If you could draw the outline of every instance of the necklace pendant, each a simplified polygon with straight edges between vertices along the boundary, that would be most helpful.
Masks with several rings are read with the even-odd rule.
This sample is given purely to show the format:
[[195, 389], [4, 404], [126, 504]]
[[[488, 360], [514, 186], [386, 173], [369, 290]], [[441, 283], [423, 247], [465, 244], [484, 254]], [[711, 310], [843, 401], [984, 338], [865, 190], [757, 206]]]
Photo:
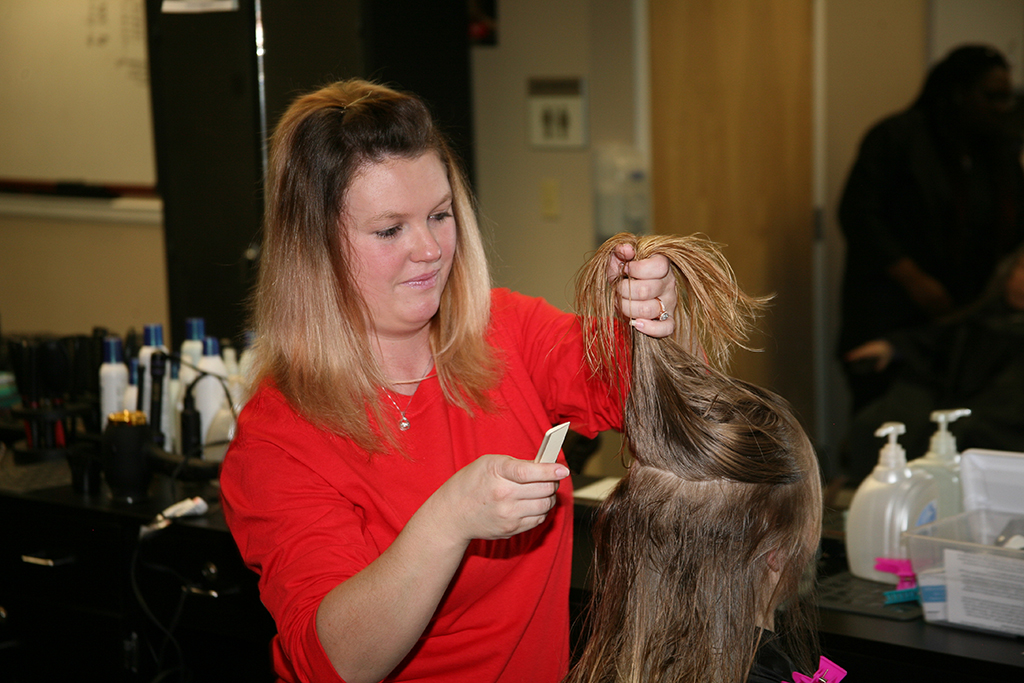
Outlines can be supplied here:
[[403, 414], [401, 419], [399, 423], [399, 427], [401, 431], [406, 431], [411, 427], [410, 422], [407, 417]]

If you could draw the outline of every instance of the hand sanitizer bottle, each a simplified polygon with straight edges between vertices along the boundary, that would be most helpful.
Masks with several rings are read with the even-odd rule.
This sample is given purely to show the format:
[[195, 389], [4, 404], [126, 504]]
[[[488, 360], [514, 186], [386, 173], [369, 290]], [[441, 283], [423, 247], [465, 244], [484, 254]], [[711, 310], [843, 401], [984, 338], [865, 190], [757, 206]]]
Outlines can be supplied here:
[[896, 584], [899, 578], [894, 574], [876, 571], [874, 567], [878, 558], [903, 559], [908, 557], [902, 539], [903, 532], [936, 519], [938, 490], [934, 478], [923, 469], [912, 469], [907, 466], [905, 451], [898, 443], [898, 436], [906, 431], [905, 424], [897, 422], [886, 422], [875, 432], [876, 436], [888, 439], [888, 443], [881, 449], [878, 463], [871, 473], [859, 486], [852, 499], [846, 523], [846, 550], [850, 572], [857, 577], [880, 582]]
[[960, 478], [960, 455], [957, 450], [955, 438], [949, 430], [949, 424], [962, 417], [971, 415], [970, 409], [962, 409], [938, 410], [931, 412], [930, 419], [938, 424], [938, 428], [931, 438], [928, 452], [923, 456], [909, 462], [908, 466], [912, 469], [919, 469], [927, 472], [935, 478], [938, 488], [938, 502], [937, 517], [942, 518], [963, 512], [962, 489]]

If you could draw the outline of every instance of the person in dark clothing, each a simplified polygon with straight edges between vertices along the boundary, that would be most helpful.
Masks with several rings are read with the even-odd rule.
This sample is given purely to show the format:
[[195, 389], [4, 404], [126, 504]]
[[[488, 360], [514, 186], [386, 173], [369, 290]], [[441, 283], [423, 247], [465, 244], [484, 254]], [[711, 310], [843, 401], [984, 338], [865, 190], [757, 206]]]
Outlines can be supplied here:
[[[1020, 164], [1020, 137], [1009, 132], [1009, 112], [1012, 102], [1008, 62], [999, 52], [987, 46], [969, 45], [955, 49], [931, 70], [919, 96], [911, 107], [876, 124], [865, 136], [851, 171], [839, 207], [839, 219], [846, 242], [846, 259], [842, 293], [842, 323], [837, 347], [841, 356], [859, 345], [899, 329], [925, 324], [977, 299], [999, 260], [1011, 252], [1024, 238], [1024, 173]], [[895, 376], [890, 372], [862, 372], [862, 366], [845, 364], [855, 412], [882, 393]]]
[[953, 429], [959, 449], [976, 448], [1024, 451], [1024, 276], [1024, 249], [1006, 258], [996, 271], [989, 288], [977, 302], [954, 315], [933, 324], [898, 331], [859, 346], [848, 353], [850, 360], [868, 363], [875, 372], [890, 372], [894, 378], [886, 392], [855, 413], [846, 440], [844, 468], [853, 481], [866, 478], [875, 464], [880, 445], [873, 432], [885, 421], [902, 421], [908, 430], [900, 439], [910, 459], [924, 455], [936, 426], [928, 420], [932, 410], [968, 408], [972, 413], [958, 421]]

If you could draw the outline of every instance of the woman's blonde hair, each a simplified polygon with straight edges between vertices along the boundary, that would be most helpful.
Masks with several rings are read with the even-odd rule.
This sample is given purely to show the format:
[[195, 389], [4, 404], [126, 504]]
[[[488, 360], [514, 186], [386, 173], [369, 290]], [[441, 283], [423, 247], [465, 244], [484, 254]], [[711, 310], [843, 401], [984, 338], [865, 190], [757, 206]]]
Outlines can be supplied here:
[[271, 139], [263, 240], [258, 278], [252, 301], [253, 326], [256, 332], [254, 387], [269, 378], [302, 416], [320, 427], [349, 438], [365, 450], [380, 451], [396, 444], [393, 430], [374, 426], [386, 424], [380, 389], [388, 383], [372, 347], [371, 313], [360, 293], [346, 249], [347, 232], [343, 224], [346, 193], [354, 177], [367, 165], [396, 158], [411, 159], [435, 153], [445, 168], [452, 192], [457, 239], [452, 268], [431, 327], [430, 343], [439, 379], [447, 400], [467, 410], [489, 406], [484, 393], [496, 382], [496, 359], [485, 339], [490, 307], [490, 279], [471, 192], [455, 156], [422, 99], [378, 84], [355, 79], [331, 84], [296, 99], [282, 117]]
[[[577, 683], [745, 682], [762, 638], [761, 627], [772, 623], [783, 650], [805, 671], [816, 639], [811, 613], [798, 598], [800, 584], [814, 556], [821, 524], [821, 483], [816, 456], [806, 434], [782, 397], [729, 376], [705, 360], [726, 361], [730, 344], [744, 344], [755, 314], [767, 303], [742, 293], [718, 247], [704, 238], [671, 236], [639, 237], [623, 233], [604, 245], [580, 274], [577, 306], [584, 314], [584, 332], [594, 370], [602, 372], [619, 367], [606, 365], [628, 359], [629, 374], [624, 426], [633, 460], [625, 477], [602, 504], [595, 526], [594, 591], [589, 612], [590, 639], [568, 680]], [[634, 330], [613, 315], [614, 281], [608, 282], [604, 268], [613, 249], [623, 242], [634, 245], [638, 258], [666, 254], [679, 284], [678, 335], [656, 340]], [[778, 571], [778, 583], [769, 580], [769, 568]]]

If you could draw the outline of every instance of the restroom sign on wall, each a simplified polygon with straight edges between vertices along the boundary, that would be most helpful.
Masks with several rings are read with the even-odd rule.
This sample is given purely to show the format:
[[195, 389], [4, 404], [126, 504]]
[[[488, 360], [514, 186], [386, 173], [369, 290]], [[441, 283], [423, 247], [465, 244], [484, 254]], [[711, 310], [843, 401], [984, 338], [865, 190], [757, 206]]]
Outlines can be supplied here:
[[549, 148], [583, 148], [587, 142], [584, 98], [582, 78], [531, 78], [528, 83], [528, 109], [530, 142], [534, 147]]

